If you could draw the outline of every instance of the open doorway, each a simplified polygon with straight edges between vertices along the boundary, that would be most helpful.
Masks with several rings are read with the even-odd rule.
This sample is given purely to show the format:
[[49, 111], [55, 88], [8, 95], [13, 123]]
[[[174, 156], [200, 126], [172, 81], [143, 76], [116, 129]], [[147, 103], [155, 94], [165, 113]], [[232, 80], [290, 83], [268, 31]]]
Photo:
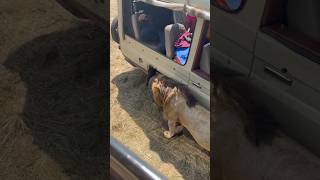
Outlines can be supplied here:
[[178, 11], [156, 6], [144, 2], [129, 0], [123, 1], [123, 21], [124, 33], [151, 49], [181, 65], [185, 65], [187, 61], [189, 54], [193, 38], [193, 34], [195, 30], [197, 19], [195, 16], [191, 16], [182, 11]]
[[159, 7], [142, 2], [130, 0], [127, 1], [124, 1], [123, 6], [124, 28], [124, 33], [129, 36], [134, 38], [138, 41], [157, 52], [166, 55], [165, 46], [165, 39], [164, 30], [166, 26], [173, 23], [173, 11], [162, 7]]

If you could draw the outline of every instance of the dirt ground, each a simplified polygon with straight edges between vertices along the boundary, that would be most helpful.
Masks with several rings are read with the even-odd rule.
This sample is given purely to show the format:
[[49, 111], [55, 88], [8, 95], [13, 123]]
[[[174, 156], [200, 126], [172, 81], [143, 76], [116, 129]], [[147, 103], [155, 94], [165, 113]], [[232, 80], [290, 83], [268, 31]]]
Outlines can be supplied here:
[[106, 125], [103, 120], [103, 99], [104, 95], [103, 88], [103, 58], [108, 55], [105, 53], [104, 32], [94, 25], [76, 18], [63, 9], [53, 0], [45, 0], [41, 1], [33, 0], [17, 0], [13, 1], [0, 1], [0, 148], [0, 179], [6, 180], [65, 179], [106, 179], [107, 165], [106, 158]]
[[[179, 136], [169, 141], [163, 137], [163, 130], [161, 127], [161, 116], [156, 106], [153, 102], [151, 96], [150, 91], [145, 84], [146, 75], [138, 69], [133, 67], [126, 62], [117, 44], [111, 41], [110, 44], [110, 66], [110, 114], [111, 118], [110, 125], [110, 129], [111, 135], [121, 142], [148, 163], [170, 179], [209, 179], [210, 163], [210, 159], [209, 155], [202, 151], [196, 143], [186, 135]], [[112, 0], [111, 4], [110, 21], [117, 15], [117, 0]]]

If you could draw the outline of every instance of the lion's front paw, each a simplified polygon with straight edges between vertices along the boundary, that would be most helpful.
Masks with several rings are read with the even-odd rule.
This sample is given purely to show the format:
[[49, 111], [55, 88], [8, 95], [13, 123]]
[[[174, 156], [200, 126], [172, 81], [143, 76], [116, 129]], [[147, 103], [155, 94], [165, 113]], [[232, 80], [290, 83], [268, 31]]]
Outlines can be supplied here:
[[164, 131], [164, 137], [168, 139], [171, 139], [169, 138], [173, 137], [173, 134], [169, 132], [171, 131]]

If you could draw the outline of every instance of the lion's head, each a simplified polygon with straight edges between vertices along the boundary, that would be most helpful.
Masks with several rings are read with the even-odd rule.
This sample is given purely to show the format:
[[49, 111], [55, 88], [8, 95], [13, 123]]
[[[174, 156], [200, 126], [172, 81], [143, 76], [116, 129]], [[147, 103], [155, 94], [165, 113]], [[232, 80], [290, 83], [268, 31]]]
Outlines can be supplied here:
[[186, 85], [181, 84], [161, 74], [158, 74], [150, 78], [150, 83], [154, 101], [159, 107], [163, 107], [166, 103], [168, 103], [171, 98], [175, 95], [182, 95], [186, 100], [187, 105], [190, 107], [194, 107], [196, 103], [196, 99], [192, 96], [188, 89]]

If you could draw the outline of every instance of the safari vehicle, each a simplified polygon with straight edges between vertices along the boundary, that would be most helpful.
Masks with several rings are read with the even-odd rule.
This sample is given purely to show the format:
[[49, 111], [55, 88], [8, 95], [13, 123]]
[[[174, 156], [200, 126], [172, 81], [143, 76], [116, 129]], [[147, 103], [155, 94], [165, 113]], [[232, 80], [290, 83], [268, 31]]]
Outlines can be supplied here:
[[[121, 50], [127, 61], [133, 65], [138, 67], [147, 72], [153, 69], [180, 83], [187, 85], [191, 92], [203, 107], [209, 109], [210, 103], [210, 40], [208, 36], [209, 32], [210, 10], [210, 5], [209, 0], [120, 0], [118, 2], [118, 18], [113, 19], [111, 30], [113, 40], [118, 43]], [[175, 60], [175, 42], [187, 31], [192, 33], [192, 39], [185, 63], [177, 63]], [[148, 11], [151, 15], [153, 24], [161, 24], [152, 29], [163, 35], [153, 40], [147, 40], [143, 38], [143, 34], [144, 28], [139, 20], [140, 15]], [[187, 16], [191, 16], [197, 18], [194, 27], [190, 26], [190, 31], [188, 31]]]
[[311, 150], [315, 154], [320, 155], [320, 145], [319, 141], [320, 135], [320, 1], [316, 0], [307, 0], [303, 1], [297, 0], [238, 0], [234, 1], [224, 0], [212, 0], [211, 7], [213, 11], [213, 52], [212, 52], [215, 70], [223, 69], [224, 71], [237, 72], [241, 76], [246, 77], [248, 82], [253, 85], [255, 94], [251, 95], [257, 97], [264, 106], [270, 111], [274, 118], [286, 132]]

